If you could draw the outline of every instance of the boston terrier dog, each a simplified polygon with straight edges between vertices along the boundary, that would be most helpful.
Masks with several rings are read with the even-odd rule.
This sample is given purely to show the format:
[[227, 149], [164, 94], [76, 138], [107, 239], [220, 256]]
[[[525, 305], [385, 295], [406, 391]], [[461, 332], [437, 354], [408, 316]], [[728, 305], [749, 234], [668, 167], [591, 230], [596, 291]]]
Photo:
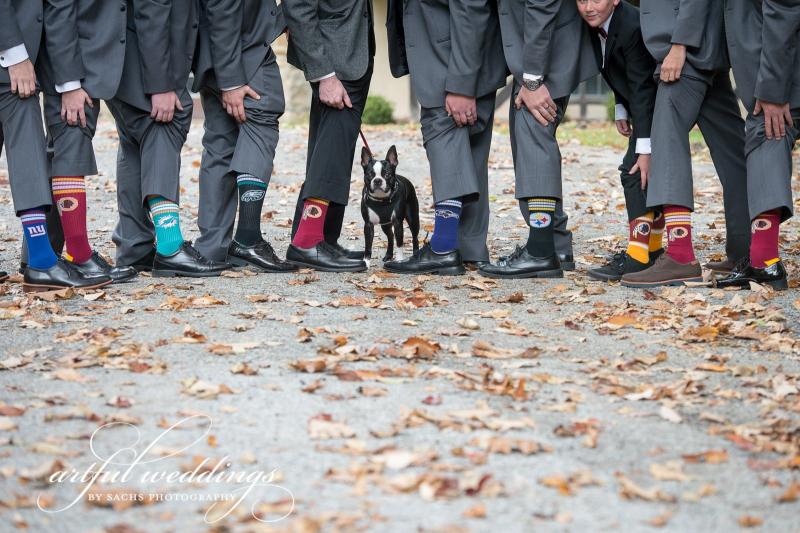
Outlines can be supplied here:
[[388, 240], [388, 248], [383, 260], [388, 261], [394, 259], [394, 239], [396, 238], [399, 259], [403, 258], [403, 221], [407, 220], [413, 239], [413, 252], [417, 253], [419, 246], [418, 236], [420, 227], [418, 202], [414, 185], [406, 178], [396, 174], [398, 159], [395, 146], [391, 146], [384, 160], [375, 160], [368, 148], [362, 148], [361, 163], [364, 170], [364, 186], [362, 196], [361, 211], [364, 222], [365, 246], [365, 258], [371, 257], [375, 225], [380, 225]]

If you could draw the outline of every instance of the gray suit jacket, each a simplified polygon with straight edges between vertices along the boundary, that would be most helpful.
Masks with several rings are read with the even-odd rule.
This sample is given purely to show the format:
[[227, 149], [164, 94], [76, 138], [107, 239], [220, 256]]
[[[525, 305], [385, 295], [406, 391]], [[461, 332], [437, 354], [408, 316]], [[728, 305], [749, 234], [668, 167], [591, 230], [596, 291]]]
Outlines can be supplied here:
[[800, 7], [796, 0], [725, 0], [725, 25], [729, 51], [738, 93], [748, 111], [753, 111], [756, 98], [769, 102], [781, 104], [790, 103], [793, 109], [800, 108]]
[[282, 6], [290, 34], [287, 58], [290, 63], [303, 71], [307, 80], [317, 79], [334, 71], [340, 79], [351, 80], [358, 80], [366, 73], [369, 63], [375, 52], [372, 0], [284, 0]]
[[544, 76], [546, 85], [553, 98], [565, 97], [572, 93], [581, 82], [597, 74], [598, 70], [591, 43], [589, 31], [578, 14], [575, 0], [498, 0], [501, 30], [507, 64], [518, 83], [522, 83], [524, 73]]
[[642, 32], [647, 48], [659, 64], [656, 71], [660, 73], [660, 65], [668, 54], [673, 44], [684, 44], [687, 48], [687, 57], [684, 73], [705, 78], [705, 73], [729, 69], [729, 64], [725, 42], [722, 0], [642, 0], [640, 9]]
[[274, 0], [201, 0], [200, 25], [200, 32], [194, 70], [194, 91], [204, 87], [215, 89], [244, 85], [251, 79], [270, 51], [270, 45], [287, 27], [281, 10]]
[[[6, 50], [24, 43], [31, 62], [36, 62], [41, 39], [43, 23], [43, 7], [41, 1], [21, 0], [0, 0], [0, 50]], [[10, 79], [6, 68], [0, 68], [0, 84], [10, 84]]]
[[45, 0], [44, 17], [45, 40], [38, 66], [42, 86], [46, 92], [55, 93], [55, 85], [77, 80], [92, 98], [111, 99], [117, 92], [124, 64], [127, 11], [126, 0]]
[[[495, 0], [404, 0], [403, 28], [405, 37], [405, 51], [416, 96], [423, 108], [443, 107], [447, 92], [469, 96], [478, 97], [490, 94], [506, 84], [507, 70], [504, 59]], [[390, 47], [403, 46], [398, 42], [389, 42]]]
[[191, 97], [188, 92], [187, 85], [196, 45], [199, 20], [197, 0], [127, 0], [127, 30], [125, 58], [121, 81], [116, 96], [124, 102], [143, 110], [151, 110], [150, 95], [175, 90], [185, 105], [191, 104]]

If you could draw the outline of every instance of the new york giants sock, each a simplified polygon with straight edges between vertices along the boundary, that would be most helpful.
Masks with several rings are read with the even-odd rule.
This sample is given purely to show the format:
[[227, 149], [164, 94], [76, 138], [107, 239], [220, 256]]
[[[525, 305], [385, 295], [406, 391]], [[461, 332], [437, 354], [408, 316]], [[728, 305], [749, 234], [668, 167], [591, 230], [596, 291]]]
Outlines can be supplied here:
[[304, 202], [302, 216], [296, 233], [291, 243], [298, 248], [307, 249], [315, 247], [317, 244], [324, 240], [324, 226], [329, 204], [328, 200], [316, 198], [307, 198]]
[[668, 205], [664, 207], [665, 226], [667, 232], [668, 240], [667, 255], [678, 263], [687, 264], [696, 260], [693, 249], [692, 238], [691, 211], [684, 207], [672, 205]]
[[752, 236], [750, 252], [751, 265], [756, 268], [765, 268], [779, 261], [780, 260], [779, 249], [779, 231], [781, 220], [780, 211], [775, 210], [765, 212], [759, 215], [752, 221], [751, 230]]
[[183, 242], [182, 232], [180, 227], [179, 206], [175, 203], [161, 196], [150, 196], [147, 200], [154, 226], [156, 235], [156, 247], [157, 253], [167, 256], [172, 255], [179, 250]]
[[52, 179], [52, 190], [54, 201], [59, 213], [64, 235], [65, 242], [64, 257], [69, 261], [80, 264], [90, 259], [92, 253], [92, 249], [88, 239], [87, 226], [87, 206], [84, 176], [57, 176]]
[[54, 266], [58, 259], [49, 241], [47, 227], [45, 210], [41, 208], [22, 211], [20, 214], [20, 220], [22, 224], [24, 234], [24, 238], [28, 248], [28, 266], [41, 270], [47, 270]]
[[237, 185], [239, 196], [239, 207], [237, 228], [234, 238], [237, 242], [245, 246], [252, 246], [261, 241], [262, 237], [260, 225], [261, 213], [267, 187], [266, 182], [250, 174], [242, 174], [237, 177]]
[[553, 218], [555, 211], [557, 199], [553, 198], [534, 197], [527, 199], [529, 212], [529, 237], [526, 246], [528, 253], [535, 257], [549, 257], [555, 254]]
[[651, 254], [660, 250], [663, 248], [663, 236], [665, 225], [665, 221], [663, 213], [657, 213], [654, 217], [651, 229], [649, 243], [649, 253]]
[[435, 211], [434, 232], [430, 241], [431, 249], [437, 253], [446, 253], [454, 251], [458, 248], [458, 232], [461, 213], [463, 205], [462, 201], [458, 199], [452, 199], [436, 203], [434, 207]]
[[627, 253], [630, 257], [639, 262], [645, 264], [649, 262], [649, 245], [652, 227], [653, 217], [653, 213], [650, 212], [629, 222], [629, 241], [627, 249]]

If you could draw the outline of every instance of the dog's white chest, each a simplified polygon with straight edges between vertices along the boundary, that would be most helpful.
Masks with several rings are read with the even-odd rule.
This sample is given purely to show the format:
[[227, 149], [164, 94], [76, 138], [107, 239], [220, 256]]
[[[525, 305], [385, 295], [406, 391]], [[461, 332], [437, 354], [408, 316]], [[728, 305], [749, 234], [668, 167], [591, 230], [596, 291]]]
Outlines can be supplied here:
[[369, 220], [372, 224], [379, 225], [381, 222], [379, 215], [373, 210], [370, 208], [368, 208], [368, 214]]

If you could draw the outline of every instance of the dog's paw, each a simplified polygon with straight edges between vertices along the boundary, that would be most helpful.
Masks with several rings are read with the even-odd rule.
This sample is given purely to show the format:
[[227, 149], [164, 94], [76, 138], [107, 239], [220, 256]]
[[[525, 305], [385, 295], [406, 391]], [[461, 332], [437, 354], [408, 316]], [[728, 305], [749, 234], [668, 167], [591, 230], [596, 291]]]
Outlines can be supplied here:
[[387, 253], [383, 258], [383, 262], [393, 261], [393, 256]]

